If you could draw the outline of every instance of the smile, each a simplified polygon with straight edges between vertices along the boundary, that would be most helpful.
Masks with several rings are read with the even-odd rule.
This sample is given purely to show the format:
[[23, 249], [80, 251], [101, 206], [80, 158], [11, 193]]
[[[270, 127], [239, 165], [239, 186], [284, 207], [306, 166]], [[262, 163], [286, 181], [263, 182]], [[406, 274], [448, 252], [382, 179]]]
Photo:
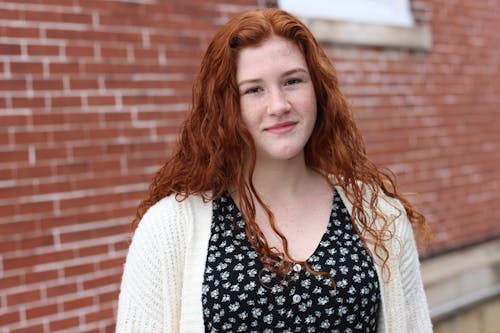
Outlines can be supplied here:
[[288, 122], [284, 122], [273, 125], [269, 127], [265, 128], [265, 131], [276, 134], [282, 134], [287, 133], [293, 130], [298, 122], [288, 121]]

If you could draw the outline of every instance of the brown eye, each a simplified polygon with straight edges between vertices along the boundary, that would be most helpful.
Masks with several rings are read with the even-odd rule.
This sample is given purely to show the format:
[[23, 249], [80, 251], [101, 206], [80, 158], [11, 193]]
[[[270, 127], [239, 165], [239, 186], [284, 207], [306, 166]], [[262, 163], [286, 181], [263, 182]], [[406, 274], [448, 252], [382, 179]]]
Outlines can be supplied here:
[[285, 85], [293, 85], [299, 83], [303, 82], [302, 81], [302, 80], [297, 78], [294, 78], [286, 80]]
[[259, 87], [252, 87], [244, 91], [245, 96], [247, 94], [254, 94], [259, 92], [263, 90]]

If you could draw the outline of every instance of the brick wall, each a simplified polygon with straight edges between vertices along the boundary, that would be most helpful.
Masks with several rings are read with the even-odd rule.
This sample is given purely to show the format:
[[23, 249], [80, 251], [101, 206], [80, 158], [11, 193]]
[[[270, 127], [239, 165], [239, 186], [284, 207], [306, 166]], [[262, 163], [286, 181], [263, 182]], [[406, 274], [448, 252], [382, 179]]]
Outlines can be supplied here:
[[435, 234], [435, 241], [423, 251], [430, 255], [500, 235], [500, 112], [500, 3], [496, 1], [411, 1], [417, 21], [429, 24], [433, 33], [433, 47], [430, 53], [395, 50], [328, 47], [335, 60], [341, 80], [350, 98], [364, 133], [370, 155], [379, 163], [388, 166], [395, 172], [404, 191], [418, 194], [410, 197], [424, 212]]
[[[262, 1], [195, 1], [144, 0], [139, 1], [72, 0], [5, 0], [0, 2], [0, 186], [0, 332], [112, 332], [120, 277], [130, 234], [128, 225], [152, 175], [167, 155], [190, 102], [190, 85], [203, 51], [218, 25], [236, 12], [264, 5]], [[499, 199], [500, 121], [497, 110], [500, 106], [500, 14], [498, 1], [412, 1], [416, 17], [431, 24], [435, 43], [431, 53], [371, 48], [326, 46], [336, 63], [342, 84], [351, 101], [367, 139], [369, 152], [376, 161], [389, 166], [396, 172], [404, 191], [420, 193], [414, 199], [425, 212], [437, 236], [428, 253], [444, 250], [499, 235], [500, 205], [496, 204]]]

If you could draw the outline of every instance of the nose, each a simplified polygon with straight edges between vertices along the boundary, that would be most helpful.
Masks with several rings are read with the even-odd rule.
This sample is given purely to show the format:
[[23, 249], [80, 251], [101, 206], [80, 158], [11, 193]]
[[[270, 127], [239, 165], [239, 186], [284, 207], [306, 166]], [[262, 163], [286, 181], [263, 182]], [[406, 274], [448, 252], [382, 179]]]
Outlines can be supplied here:
[[268, 113], [272, 115], [280, 115], [287, 112], [291, 110], [291, 105], [286, 95], [282, 90], [278, 89], [273, 89], [275, 90], [270, 91], [268, 98]]

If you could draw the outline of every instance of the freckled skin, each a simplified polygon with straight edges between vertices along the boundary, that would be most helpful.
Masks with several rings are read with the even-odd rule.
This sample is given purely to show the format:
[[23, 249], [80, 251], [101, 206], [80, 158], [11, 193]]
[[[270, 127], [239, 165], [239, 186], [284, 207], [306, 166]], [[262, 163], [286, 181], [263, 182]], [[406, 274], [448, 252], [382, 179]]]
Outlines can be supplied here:
[[316, 98], [313, 85], [304, 56], [294, 43], [286, 39], [276, 36], [271, 37], [255, 47], [246, 47], [240, 51], [237, 61], [237, 80], [240, 91], [240, 102], [243, 121], [248, 128], [256, 145], [258, 162], [268, 159], [281, 160], [289, 160], [303, 156], [303, 149], [311, 134], [316, 120]]

